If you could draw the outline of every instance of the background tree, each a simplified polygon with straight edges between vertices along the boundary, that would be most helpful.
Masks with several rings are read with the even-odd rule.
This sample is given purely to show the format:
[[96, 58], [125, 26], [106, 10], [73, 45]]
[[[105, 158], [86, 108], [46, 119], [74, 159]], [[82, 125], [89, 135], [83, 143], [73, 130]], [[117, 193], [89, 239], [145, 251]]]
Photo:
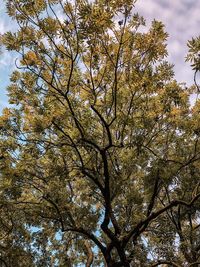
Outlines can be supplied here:
[[[190, 249], [196, 240], [187, 221], [198, 229], [198, 206], [200, 196], [198, 178], [200, 153], [199, 140], [199, 100], [191, 110], [189, 98], [193, 91], [174, 81], [172, 66], [164, 59], [167, 55], [166, 44], [167, 35], [161, 22], [153, 21], [149, 31], [140, 30], [146, 25], [144, 19], [134, 12], [135, 1], [130, 0], [122, 1], [82, 1], [40, 0], [30, 1], [6, 0], [8, 13], [18, 24], [19, 28], [17, 32], [7, 32], [1, 39], [8, 50], [15, 51], [20, 55], [16, 61], [17, 70], [13, 72], [8, 90], [10, 102], [15, 107], [5, 109], [0, 121], [2, 146], [1, 157], [1, 184], [9, 182], [9, 196], [6, 195], [6, 188], [2, 187], [2, 200], [20, 213], [21, 224], [30, 235], [29, 244], [35, 266], [77, 266], [84, 263], [88, 266], [164, 266], [164, 264], [179, 266], [183, 263], [190, 266], [199, 259], [198, 252], [194, 258]], [[196, 42], [191, 44], [188, 60], [194, 60], [198, 48]], [[195, 238], [188, 245], [185, 241], [188, 235]], [[18, 213], [12, 216], [16, 221]], [[168, 246], [160, 246], [161, 241]]]

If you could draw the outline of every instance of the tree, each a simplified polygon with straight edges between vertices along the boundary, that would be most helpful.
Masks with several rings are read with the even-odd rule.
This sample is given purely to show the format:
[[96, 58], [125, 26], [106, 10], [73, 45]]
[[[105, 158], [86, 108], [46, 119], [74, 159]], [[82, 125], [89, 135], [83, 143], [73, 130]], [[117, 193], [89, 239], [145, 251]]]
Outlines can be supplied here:
[[[11, 76], [11, 83], [8, 89], [10, 104], [14, 104], [13, 108], [5, 108], [0, 122], [1, 136], [1, 161], [2, 207], [9, 205], [16, 212], [11, 216], [14, 221], [20, 215], [21, 227], [27, 231], [26, 235], [20, 232], [30, 247], [29, 252], [33, 260], [30, 266], [77, 266], [84, 263], [88, 266], [165, 266], [179, 266], [184, 263], [194, 267], [199, 261], [199, 246], [195, 255], [190, 248], [199, 242], [190, 229], [199, 229], [199, 199], [200, 195], [198, 178], [200, 153], [199, 138], [199, 100], [191, 109], [189, 98], [194, 91], [194, 87], [188, 89], [174, 79], [173, 66], [165, 60], [167, 53], [166, 46], [167, 34], [162, 23], [154, 20], [148, 31], [140, 31], [145, 25], [144, 19], [134, 12], [135, 1], [131, 0], [106, 1], [102, 0], [91, 1], [83, 0], [70, 1], [52, 0], [6, 0], [8, 13], [17, 23], [19, 28], [17, 32], [8, 32], [2, 36], [2, 42], [8, 50], [17, 52], [16, 69]], [[188, 57], [193, 63], [197, 74], [198, 68], [196, 56], [199, 50], [198, 40], [190, 41], [190, 52]], [[193, 241], [187, 244], [187, 236], [193, 237]], [[167, 245], [160, 248], [160, 241]], [[13, 230], [14, 240], [18, 235]], [[21, 242], [23, 249], [27, 251], [26, 246]], [[6, 257], [2, 259], [10, 266]]]

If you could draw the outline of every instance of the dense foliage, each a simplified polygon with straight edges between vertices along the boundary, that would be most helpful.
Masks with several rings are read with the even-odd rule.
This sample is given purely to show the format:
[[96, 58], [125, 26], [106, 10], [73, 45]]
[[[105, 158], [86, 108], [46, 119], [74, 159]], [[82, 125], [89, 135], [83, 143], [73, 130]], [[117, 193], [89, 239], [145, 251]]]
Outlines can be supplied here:
[[11, 75], [8, 89], [9, 99], [12, 108], [5, 108], [0, 120], [0, 261], [5, 267], [38, 266], [126, 266], [148, 267], [159, 266], [200, 266], [200, 143], [200, 102], [197, 98], [192, 107], [188, 99], [198, 88], [196, 77], [200, 68], [200, 38], [192, 39], [189, 43], [189, 52], [187, 60], [191, 61], [195, 74], [195, 86], [188, 88], [174, 79], [173, 66], [166, 61], [167, 52], [166, 47], [167, 34], [162, 23], [157, 21], [152, 22], [150, 29], [146, 29], [144, 19], [134, 12], [134, 0], [77, 0], [73, 1], [51, 0], [6, 0], [8, 14], [18, 25], [18, 31], [5, 33], [1, 40], [8, 50], [17, 52], [16, 69]]

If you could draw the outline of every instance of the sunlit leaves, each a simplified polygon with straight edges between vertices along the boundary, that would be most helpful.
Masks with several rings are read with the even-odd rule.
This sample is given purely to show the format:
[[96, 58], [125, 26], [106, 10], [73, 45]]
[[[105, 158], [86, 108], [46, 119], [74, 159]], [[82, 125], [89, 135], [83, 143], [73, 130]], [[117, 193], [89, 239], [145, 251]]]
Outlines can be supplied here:
[[192, 66], [194, 70], [198, 70], [199, 72], [200, 68], [200, 37], [196, 37], [198, 38], [192, 38], [192, 40], [188, 41], [189, 52], [186, 58], [186, 60], [191, 62], [192, 63], [191, 66]]

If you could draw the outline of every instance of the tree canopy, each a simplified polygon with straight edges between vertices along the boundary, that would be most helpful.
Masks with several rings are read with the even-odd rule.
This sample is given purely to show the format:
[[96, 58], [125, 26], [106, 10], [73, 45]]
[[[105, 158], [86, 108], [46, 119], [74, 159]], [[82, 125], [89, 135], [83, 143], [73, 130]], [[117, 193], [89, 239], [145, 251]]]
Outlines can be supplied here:
[[[200, 263], [200, 103], [198, 97], [199, 88], [196, 79], [197, 74], [200, 69], [200, 38], [194, 38], [188, 42], [189, 50], [187, 58], [194, 70], [195, 84], [189, 88], [175, 80], [172, 63], [167, 62], [167, 34], [162, 23], [154, 19], [149, 30], [145, 25], [145, 19], [134, 11], [135, 0], [70, 0], [5, 0], [8, 14], [18, 26], [18, 31], [5, 33], [1, 38], [1, 43], [16, 55], [16, 68], [11, 75], [8, 90], [9, 101], [12, 106], [4, 109], [0, 119], [0, 262], [3, 267], [67, 266], [148, 267], [165, 266], [186, 267], [197, 267]], [[196, 100], [192, 106], [189, 98], [196, 93]]]

